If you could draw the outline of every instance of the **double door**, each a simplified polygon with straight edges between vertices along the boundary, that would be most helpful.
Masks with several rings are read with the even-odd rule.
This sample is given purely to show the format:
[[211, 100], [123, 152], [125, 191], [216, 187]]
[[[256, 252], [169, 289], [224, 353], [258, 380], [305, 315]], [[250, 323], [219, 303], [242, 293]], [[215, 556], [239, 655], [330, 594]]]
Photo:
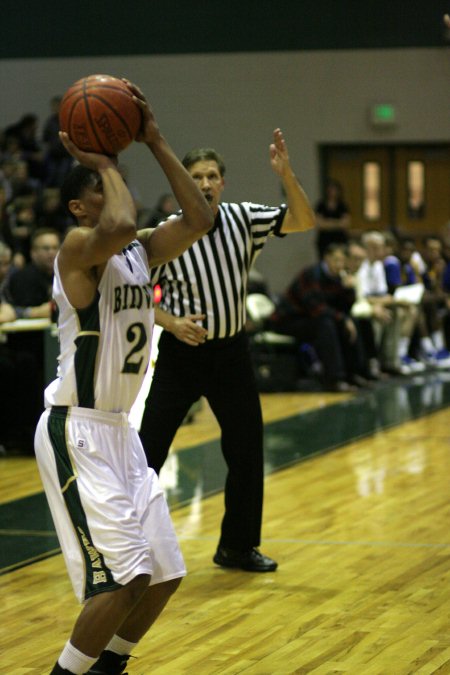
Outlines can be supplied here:
[[344, 198], [350, 208], [352, 220], [352, 230], [356, 233], [369, 229], [393, 229], [403, 234], [419, 237], [429, 234], [442, 234], [445, 225], [450, 222], [450, 148], [450, 144], [421, 145], [323, 146], [322, 151], [322, 167], [324, 178], [329, 177], [339, 181], [343, 188]]

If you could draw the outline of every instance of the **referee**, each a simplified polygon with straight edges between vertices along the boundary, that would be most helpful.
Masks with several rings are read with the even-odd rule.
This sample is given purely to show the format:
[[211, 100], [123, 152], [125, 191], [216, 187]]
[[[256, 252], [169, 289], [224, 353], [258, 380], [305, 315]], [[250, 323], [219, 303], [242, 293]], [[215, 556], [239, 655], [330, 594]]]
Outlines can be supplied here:
[[178, 258], [152, 271], [152, 282], [161, 284], [162, 302], [155, 312], [155, 322], [163, 327], [153, 379], [143, 416], [140, 433], [150, 466], [158, 473], [163, 465], [176, 432], [194, 402], [205, 395], [220, 426], [222, 450], [228, 469], [225, 487], [225, 509], [218, 548], [212, 560], [218, 565], [255, 572], [270, 572], [276, 570], [277, 562], [259, 552], [263, 501], [263, 427], [261, 409], [244, 328], [246, 291], [249, 271], [269, 236], [309, 230], [314, 226], [315, 218], [307, 198], [292, 170], [282, 131], [276, 128], [270, 150], [270, 160], [273, 171], [281, 179], [288, 204], [274, 207], [251, 203], [220, 203], [224, 186], [225, 167], [221, 157], [214, 149], [196, 149], [186, 154], [183, 163], [203, 193], [215, 216], [214, 227]]

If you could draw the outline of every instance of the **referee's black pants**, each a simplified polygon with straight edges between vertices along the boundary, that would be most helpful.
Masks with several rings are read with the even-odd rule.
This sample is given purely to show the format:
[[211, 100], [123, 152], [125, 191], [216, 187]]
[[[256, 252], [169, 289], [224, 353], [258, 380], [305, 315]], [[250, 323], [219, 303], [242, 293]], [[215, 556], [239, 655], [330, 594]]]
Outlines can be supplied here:
[[149, 464], [158, 473], [163, 465], [176, 432], [194, 402], [204, 395], [220, 425], [222, 450], [228, 469], [225, 487], [225, 513], [222, 521], [220, 545], [240, 551], [260, 545], [263, 497], [263, 429], [261, 408], [248, 348], [247, 336], [244, 332], [227, 339], [212, 340], [196, 347], [189, 346], [164, 330], [159, 341], [159, 353], [150, 392], [145, 405], [140, 434]]

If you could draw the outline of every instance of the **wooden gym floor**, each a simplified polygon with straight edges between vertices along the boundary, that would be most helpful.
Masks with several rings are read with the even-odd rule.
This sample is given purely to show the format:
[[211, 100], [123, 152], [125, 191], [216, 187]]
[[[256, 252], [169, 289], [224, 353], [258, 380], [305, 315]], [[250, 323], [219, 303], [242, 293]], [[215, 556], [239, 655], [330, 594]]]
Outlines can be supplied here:
[[[277, 573], [261, 575], [217, 568], [212, 563], [223, 506], [223, 465], [217, 440], [218, 430], [210, 411], [205, 405], [192, 424], [180, 429], [171, 458], [162, 475], [189, 573], [161, 618], [135, 651], [136, 658], [128, 667], [130, 675], [238, 675], [258, 675], [350, 673], [356, 675], [450, 674], [450, 502], [449, 497], [450, 375], [431, 373], [422, 377], [397, 380], [356, 396], [312, 394], [275, 394], [262, 396], [266, 431], [266, 488], [262, 550], [279, 561]], [[0, 624], [0, 675], [47, 675], [67, 638], [78, 611], [45, 505], [33, 458], [4, 458], [0, 460], [0, 586], [2, 617]]]

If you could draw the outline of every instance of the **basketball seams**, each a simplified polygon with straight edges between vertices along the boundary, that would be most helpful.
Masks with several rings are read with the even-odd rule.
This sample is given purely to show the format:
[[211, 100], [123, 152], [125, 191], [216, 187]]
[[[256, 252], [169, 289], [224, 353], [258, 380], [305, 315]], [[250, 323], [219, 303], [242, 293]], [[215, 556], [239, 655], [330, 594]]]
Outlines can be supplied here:
[[[111, 104], [111, 103], [104, 99], [100, 95], [94, 94], [89, 94], [89, 99], [95, 99], [102, 103], [106, 107], [118, 118], [126, 130], [128, 134], [130, 140], [134, 139], [133, 135], [130, 129], [128, 124], [121, 114]], [[136, 105], [137, 110], [139, 110]]]
[[141, 126], [142, 116], [140, 109], [133, 100], [133, 94], [128, 85], [119, 79], [104, 75], [94, 75], [78, 80], [68, 89], [62, 99], [60, 111], [60, 126], [63, 131], [67, 131], [69, 135], [82, 150], [111, 155], [115, 155], [129, 145], [133, 141]]
[[96, 126], [92, 117], [89, 105], [89, 100], [85, 90], [84, 81], [83, 83], [83, 96], [85, 107], [86, 114], [89, 121], [90, 130], [92, 131], [95, 137], [99, 147], [100, 147], [103, 154], [110, 154], [105, 148], [104, 144], [102, 142], [97, 133]]

